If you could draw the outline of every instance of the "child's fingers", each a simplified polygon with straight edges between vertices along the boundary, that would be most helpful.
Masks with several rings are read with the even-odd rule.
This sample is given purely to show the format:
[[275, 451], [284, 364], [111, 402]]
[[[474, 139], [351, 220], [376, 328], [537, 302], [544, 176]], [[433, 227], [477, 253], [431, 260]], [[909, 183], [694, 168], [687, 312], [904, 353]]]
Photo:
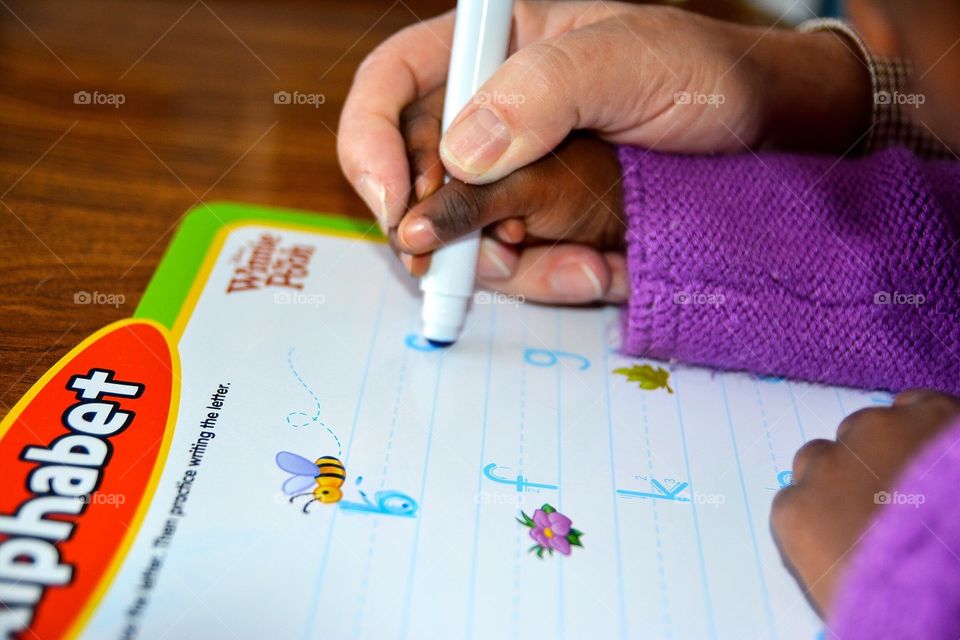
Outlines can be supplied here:
[[403, 218], [399, 226], [397, 236], [398, 247], [403, 251], [413, 254], [423, 254], [439, 248], [451, 241], [493, 223], [510, 218], [523, 217], [531, 206], [546, 208], [551, 206], [550, 196], [538, 198], [536, 203], [531, 202], [535, 193], [542, 193], [543, 187], [534, 182], [534, 177], [524, 172], [518, 172], [495, 184], [479, 186], [468, 185], [456, 180], [449, 181], [429, 197], [415, 205]]
[[424, 98], [408, 106], [401, 115], [401, 130], [406, 146], [415, 198], [419, 201], [430, 195], [443, 184], [444, 168], [439, 156], [439, 143], [441, 135], [441, 121], [444, 96], [442, 87], [435, 90]]
[[585, 245], [571, 244], [531, 247], [524, 249], [512, 266], [512, 275], [505, 278], [492, 277], [482, 269], [478, 269], [478, 284], [509, 294], [521, 296], [530, 301], [557, 304], [586, 304], [598, 302], [622, 302], [629, 295], [625, 260], [622, 254], [599, 252]]
[[492, 230], [492, 234], [502, 242], [512, 244], [518, 244], [523, 241], [526, 235], [526, 224], [522, 218], [509, 218], [495, 224]]
[[454, 20], [452, 11], [436, 18], [418, 23], [395, 34], [370, 54], [358, 70], [341, 115], [337, 144], [339, 161], [346, 177], [375, 214], [383, 229], [397, 224], [406, 209], [410, 185], [405, 143], [400, 131], [400, 115], [405, 106], [444, 83], [447, 72]]

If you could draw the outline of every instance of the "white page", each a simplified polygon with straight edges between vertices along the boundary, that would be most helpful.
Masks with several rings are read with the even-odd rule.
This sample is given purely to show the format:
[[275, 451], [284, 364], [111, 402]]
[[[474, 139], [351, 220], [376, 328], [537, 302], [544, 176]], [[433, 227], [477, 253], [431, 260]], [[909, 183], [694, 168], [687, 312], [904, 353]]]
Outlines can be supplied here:
[[[137, 635], [141, 637], [508, 638], [816, 638], [821, 626], [781, 563], [767, 528], [771, 499], [788, 476], [794, 451], [807, 439], [831, 436], [844, 415], [866, 405], [890, 401], [886, 396], [682, 367], [670, 371], [672, 391], [641, 389], [612, 370], [646, 362], [616, 353], [617, 309], [557, 309], [490, 294], [478, 298], [461, 339], [451, 350], [425, 350], [417, 339], [419, 303], [412, 278], [396, 272], [386, 246], [339, 237], [245, 225], [228, 236], [179, 343], [183, 380], [178, 426], [159, 487], [136, 541], [84, 635], [91, 638]], [[275, 288], [225, 294], [236, 261], [264, 233], [280, 234], [283, 243], [315, 247], [303, 289], [292, 294]], [[291, 503], [280, 487], [290, 476], [274, 460], [280, 450], [308, 458], [336, 455], [347, 469], [341, 503]], [[209, 396], [220, 383], [230, 383], [224, 407], [168, 547], [155, 546], [188, 463]], [[540, 558], [528, 551], [534, 541], [516, 518], [547, 503], [571, 518], [584, 547]], [[398, 491], [417, 504], [413, 517], [347, 508], [362, 503], [361, 492]], [[160, 560], [152, 588], [143, 588], [144, 573], [154, 557]], [[138, 595], [145, 599], [135, 614], [129, 611]]]

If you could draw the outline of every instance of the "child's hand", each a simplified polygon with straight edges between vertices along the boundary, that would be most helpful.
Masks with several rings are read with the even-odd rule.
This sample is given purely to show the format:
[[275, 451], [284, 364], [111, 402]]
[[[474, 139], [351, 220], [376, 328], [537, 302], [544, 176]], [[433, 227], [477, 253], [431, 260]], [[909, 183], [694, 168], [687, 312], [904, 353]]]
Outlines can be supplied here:
[[882, 500], [877, 493], [892, 491], [898, 475], [924, 444], [955, 420], [960, 411], [960, 398], [928, 390], [912, 390], [898, 395], [892, 407], [866, 409], [850, 415], [839, 426], [836, 441], [812, 440], [798, 450], [793, 465], [793, 486], [781, 490], [774, 502], [771, 518], [771, 527], [785, 563], [797, 579], [808, 597], [822, 615], [828, 615], [845, 562], [866, 532], [866, 528]]
[[430, 252], [471, 231], [485, 227], [490, 233], [482, 238], [477, 275], [481, 285], [537, 301], [559, 303], [585, 303], [597, 301], [623, 301], [627, 296], [627, 277], [623, 250], [625, 227], [619, 185], [621, 169], [612, 146], [590, 135], [573, 135], [550, 154], [490, 185], [468, 185], [455, 179], [443, 185], [443, 169], [438, 156], [440, 100], [430, 96], [404, 112], [402, 127], [412, 168], [420, 177], [416, 190], [423, 199], [406, 214], [396, 230], [389, 233], [394, 246], [413, 275], [423, 275], [429, 266]]
[[[675, 9], [610, 2], [517, 1], [511, 51], [512, 55], [461, 112], [442, 141], [443, 164], [451, 175], [474, 184], [493, 182], [542, 157], [577, 129], [589, 129], [607, 141], [682, 152], [734, 151], [763, 144], [845, 151], [866, 129], [871, 102], [869, 74], [849, 43], [831, 33], [802, 34], [786, 30], [752, 28], [718, 21]], [[408, 166], [400, 117], [405, 108], [442, 87], [447, 75], [454, 16], [452, 12], [402, 30], [378, 47], [361, 65], [342, 112], [337, 151], [345, 174], [386, 229], [397, 226], [406, 209], [411, 188], [421, 177]]]

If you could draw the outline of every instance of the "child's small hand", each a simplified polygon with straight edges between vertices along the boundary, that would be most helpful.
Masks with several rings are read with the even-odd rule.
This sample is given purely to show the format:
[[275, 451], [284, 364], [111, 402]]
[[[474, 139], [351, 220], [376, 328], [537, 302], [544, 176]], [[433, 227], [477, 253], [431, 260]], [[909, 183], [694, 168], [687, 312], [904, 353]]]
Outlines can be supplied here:
[[427, 271], [431, 251], [473, 230], [485, 228], [491, 232], [483, 237], [477, 276], [481, 285], [541, 302], [580, 303], [624, 300], [628, 293], [623, 251], [625, 226], [620, 193], [620, 166], [612, 146], [589, 135], [574, 135], [545, 157], [490, 185], [471, 185], [455, 180], [443, 185], [443, 167], [438, 157], [439, 125], [439, 101], [429, 98], [406, 112], [403, 123], [408, 156], [418, 179], [415, 192], [422, 198], [404, 217], [390, 237], [408, 269], [417, 276]]
[[836, 441], [814, 440], [803, 446], [795, 456], [793, 466], [793, 486], [783, 489], [775, 498], [771, 518], [771, 527], [784, 561], [821, 615], [828, 614], [847, 559], [864, 535], [876, 509], [884, 502], [882, 492], [891, 492], [898, 475], [923, 445], [943, 429], [951, 425], [960, 412], [960, 398], [928, 390], [912, 390], [898, 395], [892, 407], [864, 409], [849, 416], [839, 426]]

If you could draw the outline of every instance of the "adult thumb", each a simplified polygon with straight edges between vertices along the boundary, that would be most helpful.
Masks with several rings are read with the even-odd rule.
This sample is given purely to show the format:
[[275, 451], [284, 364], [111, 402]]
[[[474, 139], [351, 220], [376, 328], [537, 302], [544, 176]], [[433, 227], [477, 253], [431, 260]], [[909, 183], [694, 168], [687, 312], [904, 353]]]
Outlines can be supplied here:
[[598, 48], [605, 49], [615, 44], [593, 33], [597, 25], [592, 26], [529, 45], [512, 55], [480, 89], [468, 105], [462, 109], [441, 141], [440, 154], [448, 173], [463, 182], [477, 184], [493, 182], [538, 159], [555, 147], [574, 129], [597, 128], [608, 115], [619, 111], [610, 104], [623, 89], [624, 76]]

